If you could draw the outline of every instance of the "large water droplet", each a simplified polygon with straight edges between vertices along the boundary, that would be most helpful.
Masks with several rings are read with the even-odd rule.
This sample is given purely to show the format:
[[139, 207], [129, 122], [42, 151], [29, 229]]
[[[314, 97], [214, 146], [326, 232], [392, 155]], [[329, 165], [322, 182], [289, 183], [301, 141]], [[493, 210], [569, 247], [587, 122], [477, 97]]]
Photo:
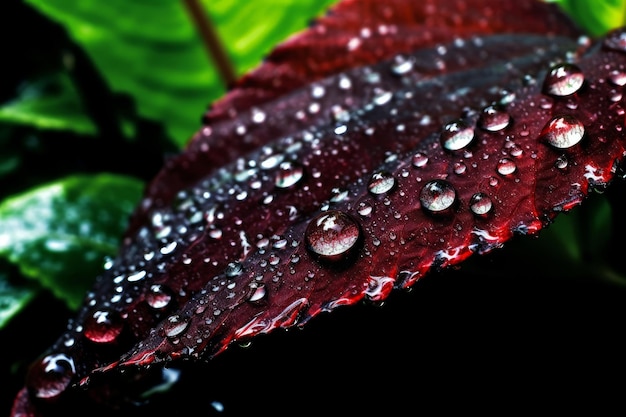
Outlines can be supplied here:
[[470, 144], [473, 140], [475, 135], [474, 128], [462, 120], [456, 120], [445, 125], [443, 131], [441, 132], [440, 139], [443, 147], [448, 150], [454, 151], [462, 149]]
[[361, 231], [357, 222], [349, 215], [341, 211], [335, 210], [330, 210], [320, 214], [310, 222], [305, 232], [305, 240], [307, 249], [321, 260], [334, 262], [346, 259], [353, 253], [361, 236]]
[[303, 178], [304, 174], [304, 170], [302, 166], [295, 162], [290, 161], [286, 161], [281, 163], [276, 174], [275, 181], [276, 187], [281, 188], [288, 188], [293, 186], [299, 182]]
[[426, 210], [433, 213], [444, 213], [453, 207], [457, 200], [456, 191], [450, 183], [444, 180], [436, 179], [427, 182], [422, 189], [419, 196], [422, 207]]
[[567, 96], [575, 93], [582, 87], [584, 80], [584, 76], [582, 70], [576, 65], [569, 63], [561, 63], [552, 67], [546, 77], [543, 84], [544, 92], [551, 95], [558, 96]]
[[114, 311], [104, 310], [96, 310], [87, 317], [84, 326], [84, 334], [86, 338], [95, 343], [110, 343], [116, 340], [122, 331], [124, 323], [120, 315]]
[[65, 391], [69, 386], [76, 373], [74, 362], [72, 358], [62, 353], [48, 355], [42, 358], [32, 365], [28, 373], [26, 383], [30, 391], [35, 397], [45, 399], [52, 399], [57, 397]]
[[544, 127], [540, 135], [540, 138], [556, 148], [564, 149], [569, 148], [577, 144], [583, 139], [585, 132], [584, 126], [579, 120], [572, 116], [566, 115], [564, 116], [557, 116], [550, 120]]
[[469, 202], [470, 206], [470, 210], [476, 215], [481, 217], [488, 215], [492, 211], [493, 207], [492, 201], [486, 193], [479, 192], [472, 195]]
[[395, 184], [395, 180], [394, 176], [390, 173], [386, 171], [379, 171], [374, 173], [370, 179], [368, 185], [368, 191], [373, 194], [378, 195], [384, 194], [388, 192], [393, 188]]
[[483, 109], [478, 120], [478, 124], [482, 129], [493, 132], [501, 130], [505, 128], [510, 124], [511, 118], [510, 116], [502, 106], [496, 105], [490, 105]]

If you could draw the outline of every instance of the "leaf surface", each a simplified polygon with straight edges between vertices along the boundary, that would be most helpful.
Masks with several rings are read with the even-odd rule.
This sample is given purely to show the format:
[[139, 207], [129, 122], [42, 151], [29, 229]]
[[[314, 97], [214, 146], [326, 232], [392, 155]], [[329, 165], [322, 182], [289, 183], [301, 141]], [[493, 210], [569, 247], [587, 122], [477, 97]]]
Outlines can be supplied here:
[[[501, 13], [511, 19], [504, 32], [493, 15], [502, 3], [480, 2], [454, 3], [459, 12], [439, 16], [428, 3], [417, 5], [399, 1], [386, 4], [380, 15], [418, 29], [421, 34], [434, 33], [422, 44], [405, 45], [408, 37], [400, 23], [395, 31], [387, 27], [366, 51], [376, 51], [376, 41], [389, 48], [389, 56], [363, 54], [368, 62], [348, 60], [319, 73], [309, 74], [274, 97], [244, 93], [242, 104], [228, 96], [237, 112], [224, 117], [215, 112], [180, 157], [172, 159], [151, 185], [135, 215], [118, 256], [100, 276], [68, 330], [33, 366], [26, 389], [17, 396], [14, 414], [36, 415], [38, 405], [29, 395], [56, 400], [81, 385], [98, 401], [119, 401], [124, 390], [111, 382], [120, 375], [142, 375], [150, 366], [182, 360], [211, 359], [230, 345], [276, 329], [303, 325], [318, 314], [366, 300], [379, 304], [395, 289], [409, 288], [422, 276], [500, 247], [516, 234], [536, 234], [558, 214], [580, 204], [592, 188], [603, 188], [613, 180], [624, 155], [622, 89], [626, 69], [625, 38], [620, 31], [594, 45], [581, 45], [571, 22], [549, 5], [539, 2], [518, 2]], [[348, 24], [350, 16], [371, 16], [380, 3], [346, 1], [301, 36], [328, 34], [328, 44], [344, 49], [355, 38], [366, 44], [373, 34], [363, 35], [362, 20]], [[301, 56], [295, 54], [288, 77], [296, 80]], [[491, 19], [460, 19], [474, 11]], [[336, 20], [340, 33], [320, 28]], [[529, 11], [543, 19], [522, 20], [518, 17]]]

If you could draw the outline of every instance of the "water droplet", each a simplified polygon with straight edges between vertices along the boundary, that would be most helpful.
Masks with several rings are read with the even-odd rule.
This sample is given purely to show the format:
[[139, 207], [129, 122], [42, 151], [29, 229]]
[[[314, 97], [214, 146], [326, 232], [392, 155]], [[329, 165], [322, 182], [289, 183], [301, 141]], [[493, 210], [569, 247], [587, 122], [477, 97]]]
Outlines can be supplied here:
[[429, 212], [438, 213], [445, 213], [454, 205], [457, 199], [456, 196], [456, 191], [450, 183], [444, 180], [436, 179], [427, 182], [422, 189], [419, 196], [422, 207]]
[[95, 311], [86, 318], [84, 326], [84, 334], [86, 338], [95, 343], [109, 343], [115, 341], [122, 331], [123, 329], [124, 323], [120, 315], [113, 311], [101, 310]]
[[543, 89], [548, 94], [556, 96], [567, 96], [575, 93], [582, 87], [584, 80], [584, 76], [582, 70], [576, 65], [569, 63], [561, 63], [552, 67], [544, 80]]
[[585, 133], [584, 125], [577, 119], [572, 116], [567, 115], [563, 116], [557, 116], [550, 120], [544, 127], [539, 137], [551, 145], [557, 148], [563, 149], [572, 147], [581, 141]]
[[505, 128], [510, 124], [511, 118], [510, 116], [503, 107], [496, 105], [490, 105], [483, 109], [478, 120], [478, 124], [482, 129], [493, 132], [501, 130]]
[[276, 187], [285, 189], [293, 186], [299, 182], [303, 178], [304, 174], [304, 170], [302, 166], [295, 162], [290, 161], [286, 161], [281, 163], [276, 174], [275, 181]]
[[368, 191], [373, 194], [378, 195], [384, 194], [388, 192], [393, 188], [395, 184], [395, 180], [394, 176], [390, 173], [386, 171], [380, 171], [373, 174], [369, 181], [368, 186]]
[[419, 167], [423, 167], [427, 164], [428, 160], [428, 157], [422, 153], [418, 152], [412, 156], [412, 162], [413, 166], [419, 168]]
[[398, 75], [403, 75], [409, 72], [413, 69], [413, 61], [409, 58], [405, 56], [401, 55], [396, 55], [393, 59], [391, 70], [393, 74]]
[[554, 166], [555, 164], [555, 167], [562, 170], [568, 167], [568, 159], [566, 155], [560, 155], [556, 160]]
[[265, 299], [266, 299], [267, 293], [265, 286], [263, 283], [255, 283], [251, 284], [251, 290], [248, 299], [249, 302], [254, 303], [259, 303]]
[[455, 174], [460, 175], [464, 174], [466, 172], [467, 168], [466, 164], [463, 162], [456, 162], [453, 167]]
[[462, 149], [467, 146], [473, 141], [475, 134], [473, 127], [461, 120], [453, 121], [445, 125], [440, 137], [441, 142], [444, 148], [448, 150], [454, 151]]
[[484, 216], [488, 214], [492, 211], [493, 207], [492, 201], [486, 193], [479, 192], [472, 195], [469, 202], [470, 206], [470, 210], [477, 216]]
[[166, 336], [170, 338], [174, 338], [183, 333], [188, 328], [189, 324], [188, 320], [183, 320], [181, 316], [177, 314], [169, 316], [166, 320], [163, 328]]
[[503, 158], [501, 159], [500, 159], [497, 165], [497, 172], [502, 175], [509, 175], [513, 174], [516, 170], [516, 165], [514, 161], [508, 158]]
[[368, 202], [360, 202], [357, 209], [358, 214], [363, 217], [370, 217], [373, 211], [373, 206]]
[[48, 355], [37, 361], [29, 370], [27, 377], [26, 383], [30, 391], [35, 397], [43, 399], [52, 399], [57, 397], [65, 391], [69, 386], [76, 373], [74, 362], [72, 358], [62, 353]]
[[229, 277], [234, 277], [240, 275], [243, 271], [243, 265], [239, 262], [230, 262], [226, 267], [224, 271], [224, 274]]
[[614, 70], [609, 74], [608, 79], [611, 83], [617, 86], [621, 87], [626, 85], [626, 72], [617, 70]]
[[375, 96], [373, 99], [374, 104], [381, 106], [386, 104], [391, 101], [393, 97], [393, 93], [389, 91], [379, 91]]
[[149, 291], [146, 295], [146, 301], [151, 308], [158, 310], [162, 310], [168, 306], [172, 299], [172, 294], [166, 288], [159, 284], [155, 284], [150, 287]]
[[315, 255], [321, 260], [334, 262], [346, 259], [353, 253], [361, 236], [361, 231], [357, 222], [349, 215], [341, 211], [335, 210], [331, 210], [320, 214], [310, 222], [305, 232], [305, 240], [307, 249]]

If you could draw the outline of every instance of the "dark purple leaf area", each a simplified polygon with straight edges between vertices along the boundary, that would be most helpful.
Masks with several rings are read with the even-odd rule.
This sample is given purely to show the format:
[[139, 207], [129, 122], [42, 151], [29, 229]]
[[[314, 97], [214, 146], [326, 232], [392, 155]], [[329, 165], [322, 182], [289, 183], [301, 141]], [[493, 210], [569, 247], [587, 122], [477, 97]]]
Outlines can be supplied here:
[[[588, 40], [552, 5], [536, 1], [471, 1], [450, 3], [443, 11], [431, 2], [344, 1], [308, 30], [278, 46], [259, 68], [249, 74], [206, 113], [206, 122], [181, 155], [170, 160], [147, 189], [145, 198], [133, 217], [118, 256], [108, 264], [64, 334], [34, 363], [12, 409], [15, 417], [65, 413], [80, 396], [115, 409], [135, 404], [140, 393], [160, 380], [162, 370], [209, 362], [235, 343], [245, 345], [278, 328], [315, 326], [314, 316], [348, 305], [355, 309], [387, 301], [393, 290], [412, 289], [421, 278], [500, 247], [516, 235], [535, 235], [558, 215], [581, 204], [593, 189], [604, 190], [617, 175], [624, 152], [623, 87], [626, 83], [626, 33], [616, 30], [605, 39]], [[329, 380], [364, 367], [384, 367], [386, 362], [371, 351], [371, 363], [362, 363], [364, 355], [348, 355]], [[298, 363], [315, 358], [295, 356], [293, 383], [302, 385], [301, 402], [325, 400], [307, 398], [306, 375], [298, 375]], [[252, 363], [246, 377], [268, 384]], [[241, 392], [242, 401], [262, 401], [249, 392]], [[415, 353], [419, 357], [420, 339], [416, 334]]]

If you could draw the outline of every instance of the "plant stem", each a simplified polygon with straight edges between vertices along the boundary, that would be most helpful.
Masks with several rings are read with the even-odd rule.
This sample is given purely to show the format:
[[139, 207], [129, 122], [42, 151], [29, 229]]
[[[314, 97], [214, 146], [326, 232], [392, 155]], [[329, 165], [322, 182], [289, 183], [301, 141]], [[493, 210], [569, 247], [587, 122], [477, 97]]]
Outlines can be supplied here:
[[207, 52], [216, 65], [220, 75], [227, 88], [232, 87], [236, 80], [236, 75], [231, 63], [215, 29], [207, 14], [203, 9], [198, 0], [183, 0], [183, 1], [201, 37], [203, 43]]

